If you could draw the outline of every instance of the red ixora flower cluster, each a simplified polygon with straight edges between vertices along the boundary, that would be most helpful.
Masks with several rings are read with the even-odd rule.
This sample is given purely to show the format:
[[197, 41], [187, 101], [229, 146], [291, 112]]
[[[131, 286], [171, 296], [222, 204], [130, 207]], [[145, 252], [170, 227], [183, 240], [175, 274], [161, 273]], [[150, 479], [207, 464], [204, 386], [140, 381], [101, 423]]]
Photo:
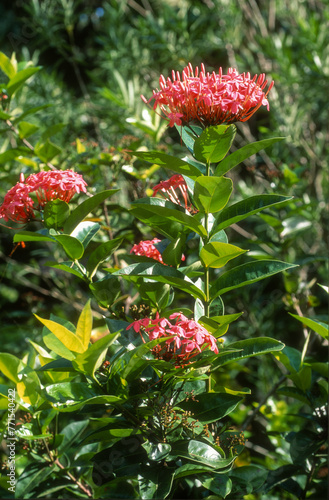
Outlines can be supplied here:
[[218, 72], [206, 73], [204, 65], [201, 63], [201, 72], [197, 66], [194, 70], [190, 63], [182, 72], [182, 76], [179, 72], [172, 71], [172, 78], [165, 78], [162, 74], [159, 80], [160, 90], [153, 90], [153, 96], [148, 100], [142, 95], [143, 102], [148, 103], [154, 99], [154, 111], [158, 106], [169, 123], [170, 128], [176, 124], [180, 126], [193, 122], [200, 125], [204, 128], [214, 125], [248, 120], [260, 106], [265, 106], [269, 109], [267, 96], [274, 83], [269, 84], [268, 90], [264, 92], [268, 82], [264, 74], [256, 75], [251, 79], [249, 73], [239, 74], [235, 68], [229, 68], [227, 74], [223, 74], [221, 67]]
[[134, 253], [135, 255], [148, 257], [158, 261], [163, 264], [164, 264], [161, 253], [157, 249], [155, 246], [156, 243], [160, 243], [162, 241], [159, 239], [155, 238], [152, 240], [146, 240], [134, 245], [131, 250], [130, 253]]
[[[43, 171], [36, 174], [31, 174], [25, 181], [22, 173], [20, 177], [20, 181], [8, 191], [0, 208], [0, 219], [2, 218], [6, 221], [10, 220], [20, 223], [25, 223], [34, 218], [35, 218], [35, 210], [42, 210], [47, 202], [56, 199], [60, 199], [66, 202], [70, 201], [75, 193], [86, 192], [86, 183], [81, 175], [71, 170], [62, 171], [58, 170], [52, 171]], [[30, 194], [35, 194], [38, 202], [38, 206], [36, 206]]]
[[172, 202], [177, 204], [182, 205], [181, 201], [181, 197], [184, 203], [185, 209], [190, 210], [191, 208], [191, 203], [189, 202], [187, 186], [185, 181], [182, 175], [176, 174], [171, 177], [167, 180], [162, 181], [153, 188], [153, 198], [159, 193], [163, 195], [167, 199]]
[[[173, 359], [180, 364], [189, 360], [208, 347], [215, 353], [218, 354], [218, 350], [216, 338], [212, 335], [203, 327], [194, 320], [190, 320], [181, 313], [174, 313], [167, 318], [161, 318], [157, 312], [155, 319], [144, 318], [133, 322], [126, 329], [133, 328], [135, 332], [140, 334], [143, 341], [145, 343], [142, 333], [146, 334], [150, 341], [164, 337], [168, 337], [167, 341], [156, 346], [153, 350], [153, 354], [159, 359], [164, 359], [167, 361]], [[177, 320], [174, 323], [168, 320]]]

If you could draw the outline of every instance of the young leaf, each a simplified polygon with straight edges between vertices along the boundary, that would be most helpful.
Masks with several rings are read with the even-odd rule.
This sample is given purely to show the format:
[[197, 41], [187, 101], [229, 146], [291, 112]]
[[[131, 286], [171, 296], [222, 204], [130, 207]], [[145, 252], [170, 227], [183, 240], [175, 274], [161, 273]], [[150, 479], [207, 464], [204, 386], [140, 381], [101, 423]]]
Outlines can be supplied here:
[[10, 79], [7, 85], [7, 90], [9, 97], [12, 97], [15, 92], [24, 84], [26, 80], [30, 78], [30, 77], [41, 69], [41, 67], [28, 67], [18, 72], [13, 76]]
[[70, 236], [75, 238], [79, 240], [82, 244], [85, 250], [92, 238], [96, 235], [100, 228], [100, 225], [97, 223], [89, 221], [83, 221], [78, 224], [78, 226], [71, 232]]
[[35, 153], [42, 161], [46, 163], [49, 162], [56, 156], [62, 152], [62, 148], [59, 147], [53, 143], [48, 139], [45, 142], [36, 144], [35, 148], [34, 149]]
[[72, 211], [65, 224], [63, 229], [66, 234], [70, 234], [79, 223], [92, 211], [100, 204], [117, 192], [118, 192], [118, 189], [109, 190], [103, 191], [84, 201], [74, 210]]
[[43, 325], [47, 327], [66, 348], [75, 353], [81, 353], [85, 350], [83, 345], [80, 339], [73, 333], [64, 326], [51, 320], [47, 320], [39, 317], [36, 314], [35, 316]]
[[35, 133], [40, 127], [36, 125], [24, 121], [20, 121], [18, 125], [19, 137], [22, 138], [20, 139], [27, 138]]
[[265, 139], [261, 141], [255, 142], [244, 146], [223, 159], [217, 167], [215, 171], [215, 175], [219, 176], [223, 175], [243, 161], [259, 151], [268, 147], [276, 142], [286, 139], [283, 137], [277, 137], [275, 138]]
[[66, 234], [60, 234], [56, 235], [53, 235], [53, 237], [63, 248], [70, 259], [74, 260], [78, 260], [82, 257], [84, 252], [84, 248], [81, 242], [77, 239], [73, 237]]
[[76, 329], [76, 335], [82, 343], [84, 350], [88, 349], [92, 328], [92, 324], [93, 322], [92, 317], [92, 313], [90, 305], [90, 300], [88, 300], [81, 313], [79, 317]]
[[72, 362], [73, 366], [79, 371], [83, 373], [88, 374], [90, 377], [95, 378], [95, 371], [101, 366], [105, 359], [108, 348], [118, 337], [121, 334], [117, 333], [106, 335], [97, 341], [91, 346], [83, 353], [77, 355], [75, 359]]
[[223, 209], [227, 203], [233, 190], [233, 184], [231, 179], [223, 177], [207, 176], [203, 176], [196, 179], [193, 199], [196, 206], [200, 211], [207, 213], [214, 213]]
[[218, 268], [222, 267], [230, 260], [248, 251], [227, 243], [215, 242], [210, 242], [205, 245], [201, 250], [200, 255], [200, 259], [205, 267]]
[[3, 374], [12, 381], [16, 384], [19, 382], [18, 372], [23, 368], [23, 364], [21, 360], [20, 360], [15, 356], [9, 353], [0, 353], [0, 369]]
[[185, 175], [191, 178], [195, 178], [200, 176], [200, 170], [195, 166], [183, 160], [173, 156], [157, 151], [151, 151], [143, 152], [140, 151], [132, 153], [139, 158], [148, 162], [163, 166], [179, 174]]
[[9, 58], [2, 52], [0, 52], [0, 67], [4, 74], [9, 77], [9, 79], [13, 78], [15, 76], [16, 72], [15, 68]]
[[219, 277], [214, 283], [211, 288], [211, 297], [214, 298], [232, 289], [238, 288], [258, 281], [278, 273], [297, 266], [280, 261], [270, 260], [259, 260], [261, 261], [249, 262], [234, 268], [219, 276]]
[[81, 263], [79, 268], [74, 261], [63, 261], [59, 263], [56, 261], [48, 261], [44, 264], [47, 266], [62, 270], [75, 276], [81, 279], [86, 280], [85, 274], [81, 272], [80, 268], [84, 268], [83, 267]]
[[225, 157], [230, 148], [236, 133], [236, 129], [235, 125], [218, 125], [216, 126], [212, 126], [204, 129], [200, 137], [195, 140], [194, 149], [194, 155], [197, 160], [206, 163], [217, 163]]
[[228, 207], [225, 207], [217, 217], [212, 229], [211, 234], [215, 234], [220, 230], [229, 226], [232, 224], [244, 219], [251, 215], [255, 214], [267, 208], [272, 207], [284, 202], [292, 199], [293, 198], [279, 195], [257, 195], [238, 202]]

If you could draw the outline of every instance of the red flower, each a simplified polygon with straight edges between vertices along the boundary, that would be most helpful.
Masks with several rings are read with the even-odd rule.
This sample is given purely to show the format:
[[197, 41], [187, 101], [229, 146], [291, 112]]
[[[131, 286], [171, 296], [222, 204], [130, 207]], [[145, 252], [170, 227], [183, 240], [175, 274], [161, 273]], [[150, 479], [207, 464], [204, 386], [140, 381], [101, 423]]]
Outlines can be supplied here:
[[[35, 218], [34, 210], [42, 210], [47, 202], [56, 199], [60, 199], [69, 203], [75, 193], [86, 192], [86, 183], [80, 175], [70, 170], [65, 171], [55, 170], [56, 171], [40, 172], [36, 174], [31, 174], [24, 182], [24, 175], [21, 173], [20, 181], [8, 191], [0, 208], [0, 217], [7, 221], [10, 220], [21, 223], [25, 223], [34, 218]], [[30, 195], [35, 192], [39, 205], [35, 206], [33, 200]]]
[[203, 63], [200, 72], [197, 66], [194, 71], [190, 63], [183, 71], [181, 76], [179, 72], [172, 71], [172, 78], [165, 79], [162, 74], [159, 80], [160, 90], [153, 90], [153, 96], [148, 100], [143, 96], [141, 96], [146, 104], [154, 99], [154, 111], [158, 106], [169, 123], [170, 128], [176, 124], [180, 126], [195, 122], [204, 128], [215, 125], [240, 121], [247, 121], [260, 106], [266, 106], [269, 110], [269, 104], [267, 100], [267, 96], [274, 83], [269, 84], [268, 90], [264, 93], [268, 82], [265, 78], [265, 74], [255, 75], [251, 80], [249, 72], [240, 74], [236, 69], [230, 67], [227, 74], [222, 74], [222, 68], [219, 68], [219, 72], [206, 73]]
[[[190, 320], [181, 313], [174, 313], [168, 319], [164, 318], [160, 318], [158, 312], [155, 319], [144, 318], [130, 324], [126, 329], [134, 328], [135, 332], [139, 332], [144, 343], [145, 342], [142, 333], [146, 334], [150, 341], [163, 337], [168, 337], [164, 344], [159, 344], [153, 349], [153, 353], [157, 358], [168, 360], [174, 359], [178, 366], [183, 362], [190, 361], [190, 359], [208, 347], [215, 353], [218, 354], [218, 350], [216, 338], [209, 333], [203, 326], [193, 320]], [[174, 323], [168, 320], [177, 320]]]
[[145, 256], [151, 258], [160, 262], [160, 263], [164, 263], [162, 257], [161, 253], [158, 251], [154, 244], [160, 242], [161, 240], [155, 238], [152, 240], [148, 240], [142, 241], [138, 244], [135, 244], [132, 248], [130, 252], [135, 254], [139, 256]]
[[180, 195], [184, 202], [185, 209], [190, 210], [191, 208], [191, 204], [188, 198], [188, 192], [186, 183], [182, 175], [177, 174], [166, 180], [162, 181], [153, 188], [153, 197], [159, 193], [163, 195], [167, 199], [172, 202], [181, 205]]

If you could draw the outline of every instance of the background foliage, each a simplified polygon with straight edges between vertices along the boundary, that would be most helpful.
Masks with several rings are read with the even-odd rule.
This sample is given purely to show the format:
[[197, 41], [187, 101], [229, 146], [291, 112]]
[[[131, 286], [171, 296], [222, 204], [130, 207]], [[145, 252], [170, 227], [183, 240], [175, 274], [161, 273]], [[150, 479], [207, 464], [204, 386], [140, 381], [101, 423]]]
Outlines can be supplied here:
[[[92, 193], [121, 186], [120, 194], [106, 206], [105, 216], [99, 211], [102, 228], [97, 242], [118, 237], [123, 238], [123, 244], [110, 262], [114, 268], [129, 262], [129, 251], [135, 242], [157, 236], [121, 208], [148, 194], [153, 186], [166, 175], [164, 170], [136, 158], [127, 152], [142, 146], [170, 153], [183, 153], [178, 134], [145, 108], [139, 94], [150, 96], [160, 73], [167, 75], [173, 68], [181, 69], [190, 61], [194, 66], [204, 62], [207, 68], [238, 67], [239, 71], [264, 72], [276, 82], [270, 96], [270, 113], [260, 111], [247, 123], [239, 124], [233, 150], [251, 141], [277, 136], [288, 137], [243, 163], [231, 174], [235, 187], [235, 201], [249, 196], [273, 192], [295, 198], [278, 210], [269, 210], [231, 227], [229, 242], [250, 251], [254, 259], [273, 258], [300, 265], [292, 271], [226, 294], [226, 314], [244, 313], [228, 330], [230, 342], [267, 335], [286, 344], [285, 355], [247, 359], [223, 368], [216, 374], [218, 386], [230, 386], [237, 391], [250, 386], [251, 393], [231, 416], [236, 430], [244, 430], [248, 441], [238, 460], [239, 465], [259, 466], [280, 472], [267, 476], [266, 498], [302, 498], [308, 488], [307, 498], [326, 498], [325, 467], [304, 471], [296, 456], [304, 452], [307, 459], [313, 456], [303, 430], [312, 424], [315, 435], [323, 433], [323, 417], [313, 412], [324, 405], [321, 386], [325, 389], [327, 349], [322, 337], [312, 331], [305, 360], [309, 365], [300, 372], [302, 351], [308, 334], [307, 326], [290, 314], [327, 322], [327, 294], [318, 284], [328, 285], [328, 187], [327, 164], [328, 152], [327, 90], [329, 82], [328, 7], [324, 1], [227, 1], [223, 0], [143, 1], [75, 2], [67, 0], [31, 1], [2, 4], [0, 32], [2, 51], [10, 57], [13, 51], [22, 67], [42, 66], [13, 96], [12, 107], [19, 114], [31, 108], [40, 108], [25, 118], [35, 129], [20, 124], [17, 135], [4, 121], [1, 126], [0, 174], [2, 196], [17, 181], [20, 172], [38, 171], [40, 163], [49, 162], [62, 169], [72, 168], [84, 174]], [[88, 287], [68, 274], [46, 265], [61, 255], [60, 250], [46, 243], [30, 243], [13, 251], [13, 230], [1, 226], [1, 276], [0, 289], [2, 349], [27, 361], [35, 356], [28, 340], [41, 341], [40, 324], [32, 313], [46, 319], [52, 313], [75, 324], [89, 296]], [[119, 318], [122, 306], [127, 313], [131, 305], [140, 303], [132, 285], [127, 285], [112, 312]], [[93, 301], [95, 339], [105, 330], [104, 311]], [[257, 493], [257, 484], [250, 481], [249, 490], [232, 492], [232, 498], [258, 499], [265, 493]], [[177, 307], [191, 307], [183, 296], [177, 295]], [[195, 249], [193, 241], [188, 244], [191, 260]], [[23, 137], [33, 145], [33, 151], [21, 142]], [[37, 148], [48, 140], [48, 151]], [[0, 81], [7, 82], [7, 76], [2, 72]], [[69, 414], [63, 418], [70, 425]]]

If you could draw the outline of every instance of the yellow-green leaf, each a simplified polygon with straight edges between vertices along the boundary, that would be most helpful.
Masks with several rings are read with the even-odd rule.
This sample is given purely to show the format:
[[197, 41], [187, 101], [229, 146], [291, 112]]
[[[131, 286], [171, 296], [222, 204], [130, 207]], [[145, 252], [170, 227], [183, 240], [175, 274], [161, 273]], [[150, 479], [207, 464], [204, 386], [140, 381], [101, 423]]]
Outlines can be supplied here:
[[80, 340], [83, 346], [84, 350], [87, 350], [89, 344], [92, 328], [92, 314], [90, 305], [90, 301], [89, 299], [79, 317], [76, 330], [76, 335]]
[[222, 267], [230, 260], [248, 251], [227, 243], [219, 242], [210, 242], [205, 245], [201, 250], [200, 255], [200, 259], [205, 267], [218, 268]]
[[84, 347], [80, 339], [72, 332], [62, 325], [55, 322], [51, 320], [47, 320], [39, 317], [35, 315], [36, 318], [49, 329], [64, 346], [73, 352], [80, 353], [84, 352]]

